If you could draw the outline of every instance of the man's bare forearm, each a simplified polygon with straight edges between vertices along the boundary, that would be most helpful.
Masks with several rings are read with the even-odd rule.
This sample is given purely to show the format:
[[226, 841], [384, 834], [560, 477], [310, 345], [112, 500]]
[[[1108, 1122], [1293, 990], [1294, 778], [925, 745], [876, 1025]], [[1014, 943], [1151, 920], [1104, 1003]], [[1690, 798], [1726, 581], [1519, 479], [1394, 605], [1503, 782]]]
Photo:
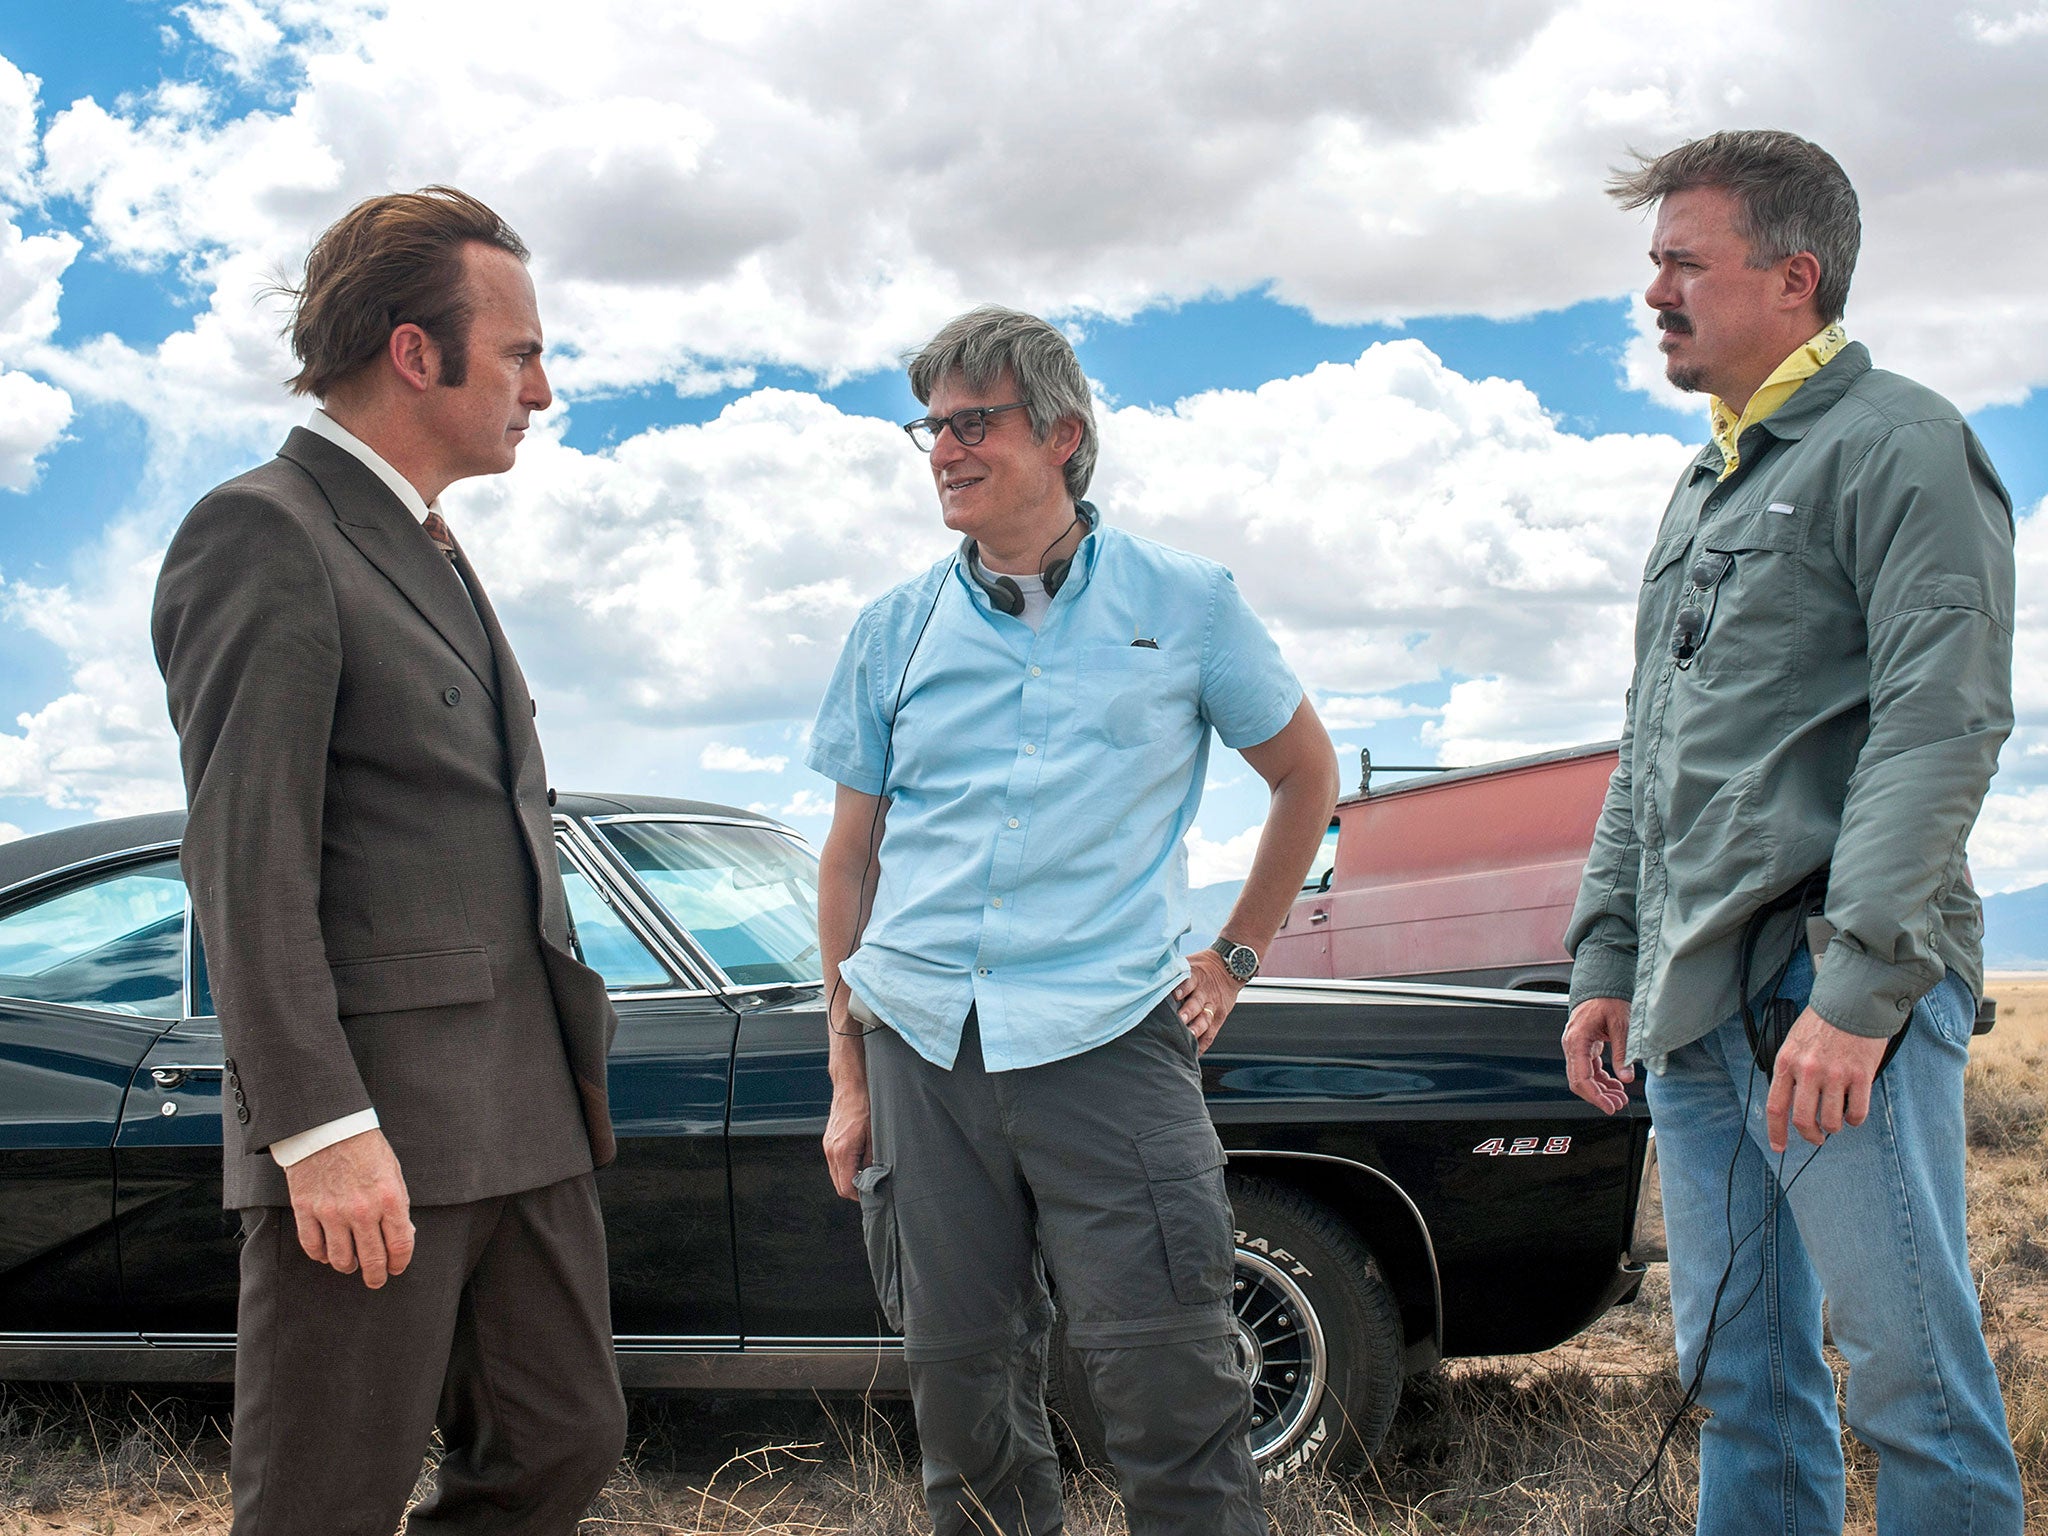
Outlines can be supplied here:
[[888, 803], [841, 787], [836, 800], [834, 818], [820, 858], [818, 923], [820, 954], [831, 1028], [827, 1062], [834, 1085], [865, 1086], [865, 1051], [859, 1028], [848, 1020], [848, 989], [840, 974], [840, 966], [856, 948], [872, 905], [880, 871], [879, 850]]
[[1325, 835], [1340, 790], [1333, 747], [1306, 699], [1287, 726], [1272, 741], [1244, 751], [1245, 759], [1269, 782], [1272, 799], [1249, 874], [1222, 932], [1233, 940], [1263, 952], [1272, 941], [1295, 899]]

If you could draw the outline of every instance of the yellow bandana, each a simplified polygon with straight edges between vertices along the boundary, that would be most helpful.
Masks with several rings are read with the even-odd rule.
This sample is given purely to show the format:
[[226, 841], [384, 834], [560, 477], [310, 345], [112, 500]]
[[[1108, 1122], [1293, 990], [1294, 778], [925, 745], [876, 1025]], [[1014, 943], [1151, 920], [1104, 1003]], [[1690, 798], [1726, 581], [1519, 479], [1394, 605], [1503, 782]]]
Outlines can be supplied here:
[[1739, 417], [1718, 396], [1710, 399], [1710, 419], [1713, 440], [1724, 455], [1724, 468], [1719, 477], [1724, 481], [1740, 467], [1739, 442], [1742, 432], [1771, 416], [1811, 377], [1836, 356], [1847, 343], [1846, 331], [1838, 321], [1830, 324], [1793, 352], [1752, 395]]

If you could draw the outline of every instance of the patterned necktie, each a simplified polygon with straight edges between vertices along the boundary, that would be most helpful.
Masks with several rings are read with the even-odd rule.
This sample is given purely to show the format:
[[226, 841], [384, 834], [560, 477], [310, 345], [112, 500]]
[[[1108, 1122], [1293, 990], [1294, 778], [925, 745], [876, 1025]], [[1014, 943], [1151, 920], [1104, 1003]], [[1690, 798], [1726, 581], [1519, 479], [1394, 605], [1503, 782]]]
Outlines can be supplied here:
[[455, 556], [455, 545], [447, 524], [437, 510], [429, 510], [422, 522], [424, 530], [435, 545], [453, 563]]

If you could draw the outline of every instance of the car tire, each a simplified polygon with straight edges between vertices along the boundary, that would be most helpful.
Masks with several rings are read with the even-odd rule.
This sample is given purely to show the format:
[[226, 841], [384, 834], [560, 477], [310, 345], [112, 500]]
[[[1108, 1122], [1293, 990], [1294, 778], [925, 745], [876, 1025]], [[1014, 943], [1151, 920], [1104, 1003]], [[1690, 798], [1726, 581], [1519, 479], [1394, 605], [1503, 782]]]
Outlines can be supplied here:
[[[1334, 1472], [1351, 1468], [1381, 1446], [1391, 1421], [1401, 1386], [1402, 1334], [1397, 1306], [1370, 1254], [1353, 1231], [1325, 1208], [1291, 1188], [1264, 1179], [1233, 1175], [1228, 1182], [1235, 1216], [1237, 1254], [1233, 1293], [1246, 1369], [1256, 1371], [1251, 1441], [1261, 1476], [1269, 1481], [1313, 1467]], [[1081, 1357], [1066, 1345], [1063, 1326], [1057, 1325], [1049, 1350], [1047, 1400], [1071, 1454], [1087, 1466], [1107, 1466], [1103, 1427], [1087, 1387]]]

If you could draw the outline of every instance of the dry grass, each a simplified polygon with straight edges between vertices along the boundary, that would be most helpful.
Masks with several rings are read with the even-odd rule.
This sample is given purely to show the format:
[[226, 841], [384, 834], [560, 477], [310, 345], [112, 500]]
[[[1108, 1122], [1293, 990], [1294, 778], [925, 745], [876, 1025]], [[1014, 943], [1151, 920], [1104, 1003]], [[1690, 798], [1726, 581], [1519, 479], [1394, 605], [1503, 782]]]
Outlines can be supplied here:
[[[1363, 1476], [1343, 1480], [1302, 1478], [1268, 1491], [1270, 1525], [1289, 1536], [1621, 1536], [1620, 1505], [1677, 1397], [1665, 1287], [1656, 1269], [1637, 1304], [1616, 1310], [1579, 1339], [1543, 1355], [1452, 1364], [1409, 1384], [1385, 1451]], [[924, 1527], [913, 1428], [902, 1403], [823, 1405], [653, 1397], [634, 1400], [630, 1454], [584, 1524], [586, 1536], [909, 1536]], [[75, 1532], [114, 1536], [212, 1536], [227, 1531], [225, 1397], [0, 1386], [0, 1536]], [[2048, 1532], [2048, 1183], [2040, 1175], [2048, 1145], [2048, 978], [1996, 979], [1989, 990], [2001, 1000], [1998, 1030], [1976, 1043], [1968, 1082], [1970, 1226], [1984, 1309], [2028, 1494], [2028, 1530]], [[1694, 1436], [1688, 1431], [1675, 1444], [1660, 1498], [1637, 1503], [1636, 1530], [1677, 1533], [1690, 1530]], [[1068, 1528], [1076, 1536], [1126, 1536], [1113, 1487], [1084, 1471], [1069, 1479]], [[1873, 1458], [1850, 1439], [1850, 1533], [1873, 1532]]]

